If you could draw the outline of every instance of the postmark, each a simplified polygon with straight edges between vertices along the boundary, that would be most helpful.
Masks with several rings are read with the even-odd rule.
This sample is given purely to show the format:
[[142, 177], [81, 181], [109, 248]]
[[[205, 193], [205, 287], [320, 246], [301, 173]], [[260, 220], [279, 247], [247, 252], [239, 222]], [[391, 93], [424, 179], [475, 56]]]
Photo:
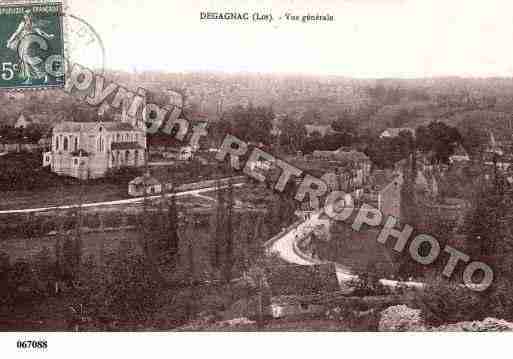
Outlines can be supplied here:
[[65, 64], [69, 66], [76, 63], [94, 70], [95, 74], [103, 75], [106, 63], [106, 51], [102, 39], [93, 26], [83, 19], [66, 11], [63, 18], [63, 27], [65, 35], [64, 42], [66, 60]]
[[0, 3], [0, 90], [14, 90], [33, 89], [56, 88], [63, 87], [65, 83], [64, 58], [63, 7], [63, 2], [38, 2], [30, 3], [24, 2], [22, 3]]

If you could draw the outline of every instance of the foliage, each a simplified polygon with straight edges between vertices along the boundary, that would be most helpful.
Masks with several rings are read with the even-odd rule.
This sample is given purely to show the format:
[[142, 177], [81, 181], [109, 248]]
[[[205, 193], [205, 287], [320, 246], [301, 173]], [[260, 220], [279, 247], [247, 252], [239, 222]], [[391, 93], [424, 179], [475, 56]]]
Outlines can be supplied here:
[[272, 143], [271, 138], [272, 122], [274, 118], [274, 114], [271, 107], [254, 107], [251, 103], [248, 107], [238, 106], [225, 113], [220, 122], [225, 122], [221, 126], [226, 129], [230, 129], [230, 133], [238, 138], [247, 142], [260, 143], [268, 145]]
[[380, 279], [380, 272], [379, 274], [376, 267], [374, 263], [370, 263], [366, 265], [364, 270], [357, 273], [358, 279], [353, 279], [348, 283], [349, 287], [353, 288], [353, 295], [362, 297], [366, 296], [385, 295], [391, 294], [388, 288], [381, 284]]
[[159, 282], [155, 277], [154, 273], [145, 257], [138, 255], [128, 256], [123, 252], [116, 260], [110, 272], [106, 285], [107, 290], [106, 295], [106, 301], [109, 311], [117, 317], [132, 324], [151, 319], [152, 313], [156, 310], [157, 296], [160, 286]]
[[68, 180], [61, 178], [47, 169], [42, 168], [42, 157], [41, 153], [35, 153], [21, 152], [19, 153], [11, 153], [4, 156], [0, 157], [0, 185], [4, 191], [25, 190], [33, 190], [46, 188], [59, 185]]
[[432, 152], [433, 154], [433, 162], [437, 164], [441, 163], [448, 164], [450, 156], [454, 154], [458, 143], [461, 143], [462, 139], [460, 134], [456, 128], [439, 121], [433, 121], [427, 126], [421, 126], [416, 129], [416, 136], [417, 148], [425, 153]]
[[485, 188], [480, 188], [476, 194], [472, 208], [465, 219], [464, 229], [463, 230], [467, 237], [471, 248], [475, 248], [479, 251], [474, 255], [493, 255], [496, 248], [500, 216], [502, 210], [500, 206], [500, 202], [496, 193], [492, 190]]
[[338, 133], [328, 134], [323, 137], [315, 131], [311, 136], [307, 138], [302, 149], [303, 153], [307, 154], [311, 153], [316, 150], [321, 151], [334, 151], [338, 149], [343, 146], [350, 146], [353, 140], [353, 135], [346, 133]]
[[401, 131], [397, 137], [389, 138], [375, 138], [369, 141], [367, 148], [364, 151], [366, 155], [370, 158], [374, 166], [380, 169], [391, 168], [399, 161], [408, 157], [413, 149], [413, 139], [411, 134], [407, 131]]
[[426, 323], [432, 326], [439, 326], [446, 323], [451, 323], [463, 321], [482, 320], [487, 314], [487, 310], [479, 295], [467, 288], [462, 287], [456, 284], [452, 284], [448, 282], [435, 282], [426, 287], [423, 291], [419, 292], [415, 299], [417, 306], [422, 310], [421, 314]]
[[470, 156], [479, 158], [483, 153], [488, 143], [489, 139], [489, 134], [482, 128], [473, 123], [469, 122], [465, 122], [461, 124], [459, 130], [461, 134], [462, 144], [465, 149]]
[[0, 138], [2, 142], [13, 143], [37, 143], [49, 129], [49, 127], [45, 125], [41, 124], [30, 124], [26, 127], [15, 128], [14, 126], [3, 125], [5, 126], [0, 126]]
[[283, 146], [288, 152], [293, 153], [297, 151], [302, 150], [306, 140], [306, 130], [304, 125], [286, 116], [282, 121], [280, 128], [281, 132], [279, 140], [280, 146]]
[[115, 184], [124, 183], [127, 185], [131, 181], [142, 174], [142, 170], [140, 168], [132, 167], [122, 167], [118, 168], [109, 168], [104, 179], [108, 182], [117, 183]]

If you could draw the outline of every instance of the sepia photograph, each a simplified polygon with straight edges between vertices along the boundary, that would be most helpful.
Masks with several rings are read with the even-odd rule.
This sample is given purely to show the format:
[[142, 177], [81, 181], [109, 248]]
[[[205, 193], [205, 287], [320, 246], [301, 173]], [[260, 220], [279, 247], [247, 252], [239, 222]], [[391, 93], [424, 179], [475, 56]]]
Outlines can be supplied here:
[[[396, 359], [401, 347], [423, 352], [430, 340], [473, 352], [482, 336], [507, 341], [501, 332], [513, 332], [513, 50], [513, 3], [507, 1], [417, 0], [21, 0], [0, 2], [0, 356], [15, 357], [27, 352], [60, 356], [117, 353], [152, 356], [202, 351], [194, 356], [235, 357], [338, 355], [344, 346], [348, 355], [384, 355], [385, 346]], [[450, 341], [461, 332], [472, 332], [463, 344]]]

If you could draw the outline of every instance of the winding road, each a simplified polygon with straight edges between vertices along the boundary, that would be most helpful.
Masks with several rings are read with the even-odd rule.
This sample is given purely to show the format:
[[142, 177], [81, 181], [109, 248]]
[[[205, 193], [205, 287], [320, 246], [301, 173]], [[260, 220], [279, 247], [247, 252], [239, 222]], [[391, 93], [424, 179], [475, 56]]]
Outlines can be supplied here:
[[[268, 242], [267, 247], [268, 253], [276, 253], [285, 261], [292, 264], [303, 265], [313, 265], [327, 263], [322, 261], [314, 259], [301, 252], [297, 246], [298, 242], [300, 238], [310, 233], [316, 226], [324, 224], [327, 221], [321, 218], [323, 211], [319, 211], [314, 213], [307, 219], [288, 231], [279, 235]], [[339, 282], [342, 286], [357, 278], [348, 267], [338, 263], [334, 263], [336, 268], [336, 272]], [[400, 286], [404, 287], [420, 289], [424, 288], [424, 283], [408, 281], [398, 281], [386, 279], [379, 280], [383, 285], [391, 288], [395, 288]]]

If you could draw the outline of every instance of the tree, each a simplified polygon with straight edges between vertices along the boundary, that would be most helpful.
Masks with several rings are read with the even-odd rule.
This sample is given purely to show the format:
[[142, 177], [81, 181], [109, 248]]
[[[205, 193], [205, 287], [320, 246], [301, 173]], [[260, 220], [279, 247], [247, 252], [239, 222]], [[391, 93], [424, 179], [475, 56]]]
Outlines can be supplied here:
[[463, 123], [460, 127], [461, 138], [463, 147], [468, 153], [471, 157], [476, 158], [481, 158], [487, 146], [489, 139], [489, 134], [483, 129], [471, 123]]
[[157, 307], [157, 299], [161, 288], [160, 283], [155, 277], [151, 265], [144, 256], [138, 255], [126, 256], [126, 253], [118, 256], [114, 263], [106, 285], [107, 290], [106, 295], [106, 300], [109, 311], [119, 320], [130, 323], [137, 323], [141, 324], [151, 319]]
[[251, 104], [247, 107], [237, 106], [225, 114], [221, 123], [225, 123], [224, 127], [229, 128], [231, 134], [247, 142], [263, 143], [270, 146], [272, 138], [271, 133], [272, 127], [272, 123], [275, 117], [271, 107], [255, 107]]
[[69, 286], [74, 287], [74, 281], [78, 272], [80, 263], [80, 253], [75, 241], [73, 237], [69, 236], [66, 236], [63, 243], [62, 248], [62, 261], [61, 265], [62, 273], [62, 278]]
[[221, 183], [218, 179], [216, 182], [216, 187], [217, 203], [215, 215], [215, 234], [213, 237], [213, 241], [212, 245], [213, 249], [212, 254], [212, 265], [214, 269], [219, 269], [221, 265], [222, 250], [224, 241], [225, 240], [224, 231], [226, 220], [225, 196], [224, 189], [221, 188]]
[[52, 260], [50, 250], [45, 246], [36, 256], [34, 262], [34, 267], [35, 273], [39, 283], [42, 287], [42, 289], [48, 293], [52, 292], [54, 283], [56, 279], [55, 274], [55, 262]]
[[307, 134], [306, 129], [304, 125], [286, 116], [282, 121], [281, 126], [281, 132], [279, 137], [279, 141], [280, 145], [284, 147], [288, 152], [293, 153], [302, 149], [305, 143]]
[[225, 246], [225, 252], [224, 275], [224, 280], [229, 283], [231, 281], [233, 273], [234, 257], [233, 229], [234, 223], [234, 213], [233, 215], [234, 207], [234, 201], [233, 184], [231, 180], [229, 180], [227, 192], [227, 201], [226, 208], [227, 212], [226, 219]]
[[502, 210], [500, 207], [501, 202], [496, 192], [488, 188], [480, 188], [476, 194], [472, 208], [465, 220], [464, 231], [467, 235], [468, 241], [472, 248], [477, 249], [476, 256], [489, 256], [495, 254], [498, 237], [497, 233], [500, 223], [500, 214]]
[[462, 142], [462, 138], [459, 132], [455, 127], [449, 126], [442, 122], [438, 121], [432, 121], [427, 127], [421, 126], [416, 130], [416, 136], [417, 148], [426, 153], [431, 151], [434, 154], [432, 159], [435, 164], [449, 164], [449, 159], [454, 153], [458, 144]]
[[9, 303], [12, 295], [11, 290], [12, 290], [10, 280], [10, 274], [11, 270], [10, 259], [8, 254], [0, 251], [0, 287], [4, 289], [0, 293], [0, 305], [5, 305]]
[[392, 168], [395, 163], [408, 157], [412, 152], [414, 147], [413, 145], [414, 141], [412, 135], [407, 131], [402, 131], [397, 137], [391, 138], [375, 138], [369, 142], [368, 146], [364, 151], [365, 154], [369, 156], [374, 166], [381, 169]]
[[178, 225], [179, 224], [178, 213], [176, 203], [176, 198], [173, 192], [173, 196], [169, 199], [168, 216], [168, 236], [169, 236], [165, 250], [175, 254], [178, 249], [179, 244]]
[[190, 293], [190, 301], [188, 301], [187, 312], [189, 318], [192, 317], [195, 312], [196, 308], [196, 290], [195, 292], [196, 278], [195, 253], [194, 248], [194, 233], [193, 235], [194, 224], [192, 220], [186, 224], [186, 232], [185, 237], [187, 244], [187, 261], [188, 269], [187, 267], [188, 277], [188, 285]]
[[338, 114], [337, 119], [333, 121], [332, 126], [333, 130], [345, 135], [351, 142], [357, 137], [358, 133], [358, 125], [357, 118], [352, 114], [347, 111], [342, 113]]

